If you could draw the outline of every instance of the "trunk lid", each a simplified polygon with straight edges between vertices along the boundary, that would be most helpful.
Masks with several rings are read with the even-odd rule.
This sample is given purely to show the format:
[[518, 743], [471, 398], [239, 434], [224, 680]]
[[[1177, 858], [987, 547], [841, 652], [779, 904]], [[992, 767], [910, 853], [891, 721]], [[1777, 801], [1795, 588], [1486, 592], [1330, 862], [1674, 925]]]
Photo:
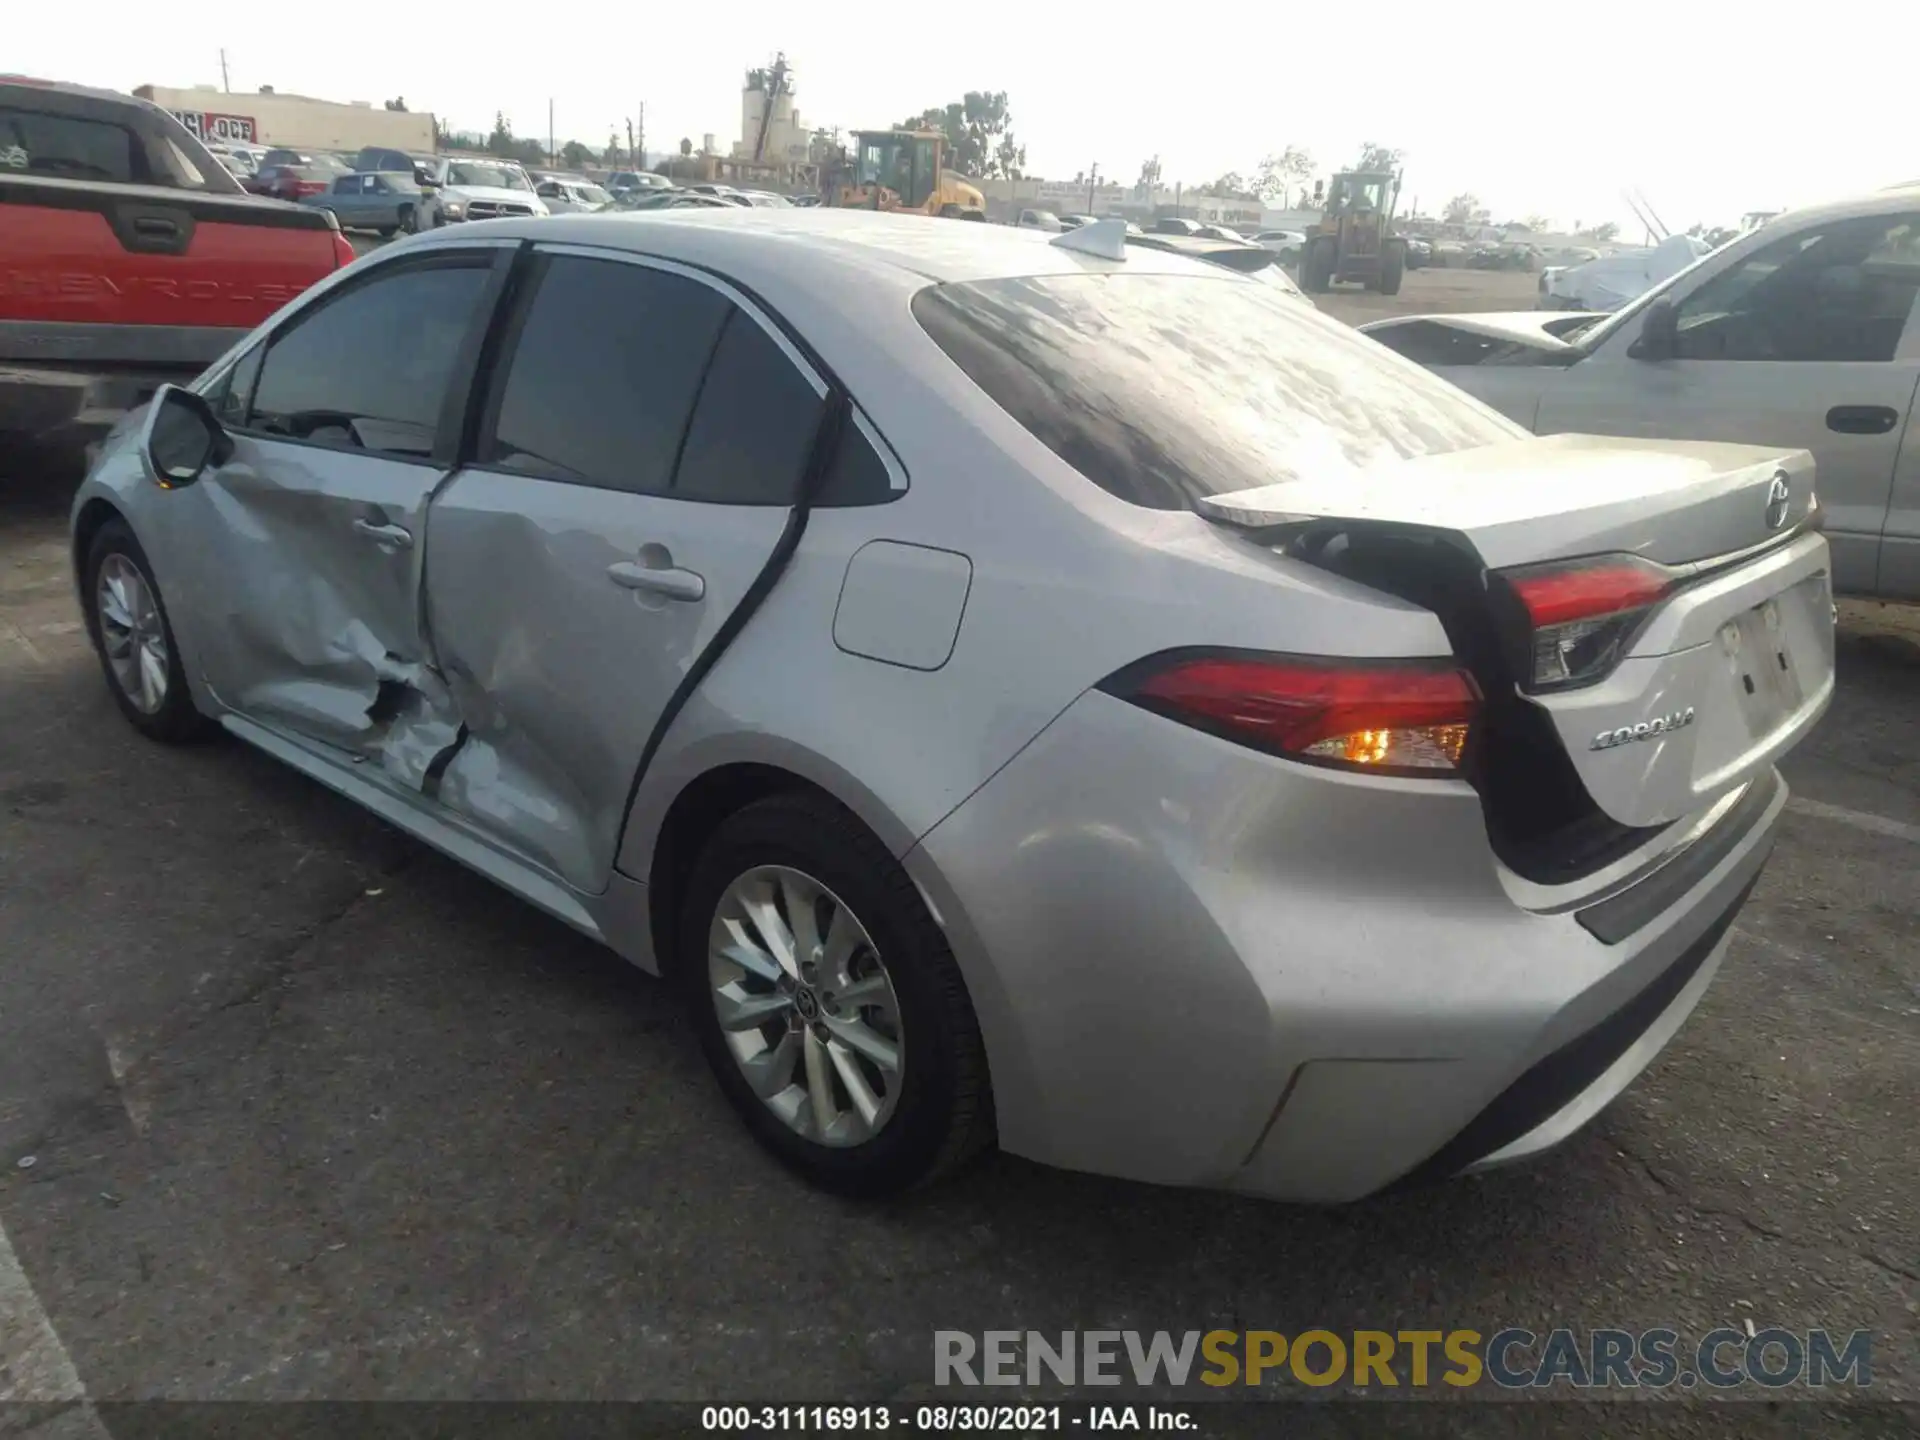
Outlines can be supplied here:
[[[1398, 461], [1341, 477], [1302, 480], [1200, 500], [1200, 514], [1272, 540], [1339, 533], [1354, 548], [1431, 540], [1469, 561], [1442, 617], [1494, 705], [1530, 708], [1532, 728], [1545, 720], [1594, 807], [1620, 827], [1654, 827], [1688, 816], [1763, 772], [1814, 724], [1832, 695], [1833, 613], [1826, 542], [1816, 533], [1812, 458], [1805, 450], [1561, 435]], [[1603, 669], [1567, 682], [1541, 682], [1541, 646], [1570, 631], [1521, 606], [1513, 574], [1601, 557], [1660, 576], [1660, 593], [1614, 613], [1618, 640]], [[1360, 577], [1428, 605], [1435, 586], [1406, 572], [1412, 549]], [[1288, 551], [1323, 564], [1325, 539]], [[1511, 759], [1493, 744], [1482, 763], [1496, 769]], [[1463, 630], [1485, 631], [1491, 643], [1470, 643]]]

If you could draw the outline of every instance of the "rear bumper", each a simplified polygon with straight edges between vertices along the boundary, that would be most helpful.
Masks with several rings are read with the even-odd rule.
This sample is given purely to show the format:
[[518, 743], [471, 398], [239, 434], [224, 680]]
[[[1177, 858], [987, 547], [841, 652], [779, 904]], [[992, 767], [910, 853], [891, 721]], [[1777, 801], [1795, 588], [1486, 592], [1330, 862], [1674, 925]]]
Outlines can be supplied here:
[[1046, 1163], [1143, 1180], [1310, 1201], [1354, 1200], [1388, 1187], [1520, 1159], [1566, 1139], [1622, 1090], [1676, 1031], [1712, 979], [1736, 913], [1767, 858], [1786, 790], [1771, 773], [1688, 844], [1623, 862], [1589, 883], [1548, 893], [1507, 876], [1489, 849], [1478, 798], [1464, 783], [1351, 777], [1292, 764], [1190, 731], [1102, 694], [1087, 695], [916, 847], [906, 862], [945, 926], [969, 984], [988, 1047], [1003, 1147]]

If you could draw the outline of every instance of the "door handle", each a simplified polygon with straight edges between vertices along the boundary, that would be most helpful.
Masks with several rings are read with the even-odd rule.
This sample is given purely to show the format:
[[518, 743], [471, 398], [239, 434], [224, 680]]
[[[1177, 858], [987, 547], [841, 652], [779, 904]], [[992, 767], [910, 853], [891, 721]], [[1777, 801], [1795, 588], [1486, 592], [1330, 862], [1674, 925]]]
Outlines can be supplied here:
[[606, 574], [613, 583], [625, 589], [662, 596], [669, 599], [691, 602], [703, 599], [705, 590], [704, 578], [697, 573], [681, 568], [652, 568], [621, 560], [609, 566]]
[[411, 549], [413, 542], [413, 537], [410, 531], [396, 524], [384, 524], [362, 518], [353, 520], [353, 528], [357, 533], [372, 540], [377, 544], [399, 550]]
[[1898, 412], [1891, 407], [1868, 405], [1840, 405], [1827, 411], [1826, 422], [1829, 429], [1841, 433], [1872, 435], [1885, 434], [1893, 430], [1898, 421]]

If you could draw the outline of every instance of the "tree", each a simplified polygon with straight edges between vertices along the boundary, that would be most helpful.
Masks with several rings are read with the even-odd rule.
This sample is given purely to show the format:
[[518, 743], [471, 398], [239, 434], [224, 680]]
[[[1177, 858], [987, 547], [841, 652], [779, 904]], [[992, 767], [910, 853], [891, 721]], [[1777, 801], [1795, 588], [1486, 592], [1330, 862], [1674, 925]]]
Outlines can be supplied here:
[[1262, 159], [1256, 172], [1253, 190], [1263, 200], [1286, 200], [1295, 186], [1301, 184], [1311, 177], [1315, 167], [1311, 156], [1302, 148], [1290, 145], [1277, 155], [1271, 154]]
[[621, 166], [626, 158], [619, 136], [610, 132], [609, 139], [601, 157], [602, 164], [610, 168]]
[[1405, 153], [1401, 150], [1383, 146], [1367, 141], [1363, 146], [1360, 158], [1354, 167], [1357, 171], [1370, 172], [1392, 172], [1400, 169]]
[[1247, 193], [1244, 179], [1239, 172], [1227, 172], [1211, 182], [1197, 188], [1195, 193], [1212, 195], [1222, 197], [1238, 197]]
[[1618, 235], [1620, 229], [1616, 222], [1608, 221], [1578, 232], [1580, 237], [1603, 243], [1613, 241]]
[[1489, 214], [1476, 195], [1468, 193], [1459, 195], [1448, 201], [1442, 212], [1443, 221], [1448, 224], [1462, 226], [1484, 223]]
[[1135, 186], [1137, 198], [1150, 199], [1160, 183], [1162, 172], [1161, 163], [1157, 155], [1142, 163], [1139, 178]]
[[903, 121], [897, 128], [911, 130], [935, 129], [945, 137], [949, 166], [972, 178], [1017, 177], [1025, 164], [1025, 149], [1013, 139], [1007, 92], [968, 91], [961, 101], [929, 108]]
[[509, 123], [503, 112], [497, 112], [494, 126], [488, 137], [485, 147], [488, 153], [500, 156], [511, 155], [514, 144], [514, 140]]
[[679, 153], [683, 158], [692, 156], [693, 151], [693, 144], [691, 140], [683, 137], [679, 143]]
[[1552, 231], [1552, 222], [1549, 218], [1535, 214], [1528, 216], [1523, 223], [1527, 230], [1537, 233], [1546, 233]]
[[408, 109], [403, 97], [395, 97], [384, 102], [384, 109], [391, 112], [407, 113]]
[[569, 169], [580, 170], [592, 163], [593, 154], [590, 148], [577, 140], [570, 140], [561, 147], [559, 154], [561, 162]]

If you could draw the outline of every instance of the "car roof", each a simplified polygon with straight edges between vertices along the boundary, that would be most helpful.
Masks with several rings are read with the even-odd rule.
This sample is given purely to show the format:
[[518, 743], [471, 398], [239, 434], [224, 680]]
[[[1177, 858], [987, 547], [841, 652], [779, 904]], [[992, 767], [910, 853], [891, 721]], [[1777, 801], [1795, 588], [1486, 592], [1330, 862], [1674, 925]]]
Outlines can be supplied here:
[[1060, 237], [1051, 232], [928, 217], [827, 208], [684, 209], [486, 221], [434, 232], [411, 244], [451, 243], [490, 234], [622, 250], [713, 266], [725, 273], [784, 274], [802, 285], [835, 286], [848, 282], [849, 270], [940, 283], [1072, 273], [1164, 273], [1220, 275], [1220, 267], [1163, 249], [1129, 246], [1124, 261], [1111, 261], [1053, 243]]
[[1897, 186], [1889, 189], [1785, 212], [1758, 229], [1771, 232], [1800, 228], [1809, 222], [1833, 220], [1920, 210], [1920, 183]]

